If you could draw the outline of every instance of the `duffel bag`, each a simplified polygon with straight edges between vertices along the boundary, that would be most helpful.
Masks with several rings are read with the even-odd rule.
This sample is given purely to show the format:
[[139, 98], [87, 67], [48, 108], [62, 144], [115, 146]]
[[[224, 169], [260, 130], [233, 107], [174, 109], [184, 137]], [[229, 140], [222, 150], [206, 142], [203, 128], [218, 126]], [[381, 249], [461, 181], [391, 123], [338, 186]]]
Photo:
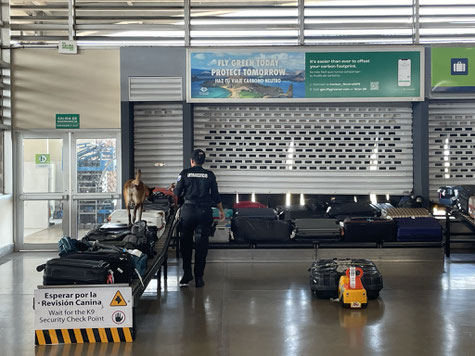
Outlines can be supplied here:
[[334, 203], [329, 206], [327, 212], [328, 217], [333, 218], [337, 218], [342, 220], [346, 217], [371, 217], [377, 215], [377, 211], [368, 203], [362, 202], [364, 203], [357, 203], [354, 202], [350, 203]]
[[277, 215], [275, 210], [271, 208], [239, 208], [234, 210], [234, 218], [239, 217], [243, 217], [259, 219], [275, 220], [277, 219]]

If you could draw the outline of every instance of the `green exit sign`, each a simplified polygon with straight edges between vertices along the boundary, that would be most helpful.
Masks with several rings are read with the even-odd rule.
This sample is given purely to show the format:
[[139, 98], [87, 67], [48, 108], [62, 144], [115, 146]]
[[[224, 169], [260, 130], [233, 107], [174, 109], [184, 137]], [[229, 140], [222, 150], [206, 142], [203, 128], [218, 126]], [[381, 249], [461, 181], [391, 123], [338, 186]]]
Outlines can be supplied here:
[[80, 115], [78, 114], [56, 114], [56, 129], [79, 129], [80, 127]]

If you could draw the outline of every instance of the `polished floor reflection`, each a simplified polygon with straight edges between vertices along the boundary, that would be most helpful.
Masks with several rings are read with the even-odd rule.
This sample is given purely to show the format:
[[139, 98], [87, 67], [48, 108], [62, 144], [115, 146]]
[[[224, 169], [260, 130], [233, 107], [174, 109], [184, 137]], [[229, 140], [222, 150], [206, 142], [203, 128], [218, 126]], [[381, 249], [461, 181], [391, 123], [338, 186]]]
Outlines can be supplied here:
[[2, 277], [0, 287], [0, 355], [193, 355], [221, 355], [225, 356], [260, 355], [473, 355], [475, 348], [475, 320], [473, 311], [475, 307], [475, 255], [454, 255], [451, 261], [445, 263], [436, 261], [416, 262], [376, 262], [384, 277], [385, 285], [380, 299], [370, 302], [366, 310], [344, 310], [337, 303], [315, 299], [309, 291], [307, 269], [310, 263], [305, 256], [301, 262], [241, 262], [237, 263], [213, 262], [208, 264], [205, 277], [206, 285], [203, 289], [179, 288], [179, 267], [172, 261], [167, 282], [157, 294], [156, 281], [152, 282], [141, 300], [137, 310], [137, 340], [132, 344], [90, 344], [38, 347], [34, 347], [32, 297], [35, 286], [41, 282], [41, 273], [35, 272], [35, 267], [54, 254], [40, 253], [17, 253], [0, 259], [0, 273]]

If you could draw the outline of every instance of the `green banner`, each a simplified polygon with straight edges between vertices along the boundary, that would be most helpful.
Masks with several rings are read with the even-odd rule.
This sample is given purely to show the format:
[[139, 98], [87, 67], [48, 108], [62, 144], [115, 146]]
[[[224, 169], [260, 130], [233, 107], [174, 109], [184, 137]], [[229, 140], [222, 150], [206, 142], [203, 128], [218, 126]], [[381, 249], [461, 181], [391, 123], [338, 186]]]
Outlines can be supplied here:
[[45, 165], [50, 164], [50, 154], [35, 154], [35, 161], [36, 165]]
[[306, 96], [310, 98], [351, 98], [355, 97], [364, 98], [417, 98], [421, 96], [420, 89], [420, 51], [395, 52], [319, 52], [306, 54]]
[[441, 47], [441, 48], [431, 48], [431, 82], [432, 92], [449, 93], [466, 93], [475, 92], [475, 71], [473, 66], [475, 65], [475, 47]]
[[56, 114], [56, 129], [79, 129], [80, 127], [80, 115], [78, 114]]

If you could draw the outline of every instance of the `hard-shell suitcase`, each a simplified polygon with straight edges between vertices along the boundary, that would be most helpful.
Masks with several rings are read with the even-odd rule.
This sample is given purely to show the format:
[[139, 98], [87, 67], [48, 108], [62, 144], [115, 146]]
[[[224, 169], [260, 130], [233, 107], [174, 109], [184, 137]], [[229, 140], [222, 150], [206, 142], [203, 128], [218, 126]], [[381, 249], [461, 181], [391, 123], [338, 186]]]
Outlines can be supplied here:
[[344, 220], [343, 227], [342, 240], [346, 242], [381, 242], [386, 241], [388, 242], [395, 241], [396, 237], [396, 223], [392, 220], [374, 217], [372, 218], [359, 217], [357, 218], [348, 218]]
[[233, 205], [233, 209], [250, 208], [267, 208], [267, 206], [263, 204], [258, 202], [246, 201], [240, 201], [242, 202], [234, 203]]
[[231, 225], [231, 229], [233, 233], [234, 240], [238, 241], [263, 242], [270, 242], [289, 241], [292, 230], [292, 227], [289, 221], [276, 220], [260, 219], [244, 217], [236, 217], [232, 219]]
[[43, 278], [43, 285], [60, 285], [83, 284], [106, 284], [110, 267], [109, 263], [103, 261], [66, 259], [64, 258], [54, 258], [46, 262], [46, 264], [38, 266], [37, 271], [44, 271]]
[[296, 219], [294, 222], [294, 234], [296, 239], [310, 239], [333, 238], [340, 238], [340, 227], [335, 219]]
[[362, 202], [364, 203], [356, 203], [333, 203], [328, 207], [327, 212], [328, 217], [333, 218], [338, 218], [342, 220], [346, 217], [364, 217], [366, 216], [371, 217], [376, 215], [375, 209], [368, 203]]
[[144, 203], [143, 209], [145, 212], [150, 211], [162, 211], [165, 213], [166, 217], [168, 217], [171, 210], [171, 205], [168, 199], [155, 199], [155, 201], [154, 202], [150, 202], [146, 201]]
[[382, 213], [382, 217], [395, 219], [396, 218], [410, 218], [415, 217], [413, 218], [426, 217], [431, 217], [430, 213], [427, 209], [423, 208], [398, 208], [393, 207], [389, 208], [383, 209]]
[[475, 185], [461, 185], [456, 187], [457, 199], [457, 205], [460, 211], [464, 213], [468, 214], [468, 211], [469, 199], [471, 196], [475, 196]]
[[310, 283], [312, 292], [318, 297], [323, 299], [338, 298], [338, 285], [340, 277], [344, 274], [349, 267], [359, 267], [363, 269], [362, 283], [367, 292], [368, 299], [377, 299], [383, 286], [383, 279], [381, 274], [373, 262], [365, 259], [338, 259], [323, 259], [314, 262], [310, 269]]
[[212, 243], [226, 243], [230, 241], [231, 221], [230, 219], [225, 219], [224, 221], [220, 221], [214, 222], [213, 231], [214, 229], [213, 233], [209, 238], [209, 242]]
[[102, 251], [80, 251], [78, 252], [69, 253], [61, 257], [66, 259], [81, 260], [103, 261], [110, 264], [110, 269], [113, 273], [114, 283], [130, 283], [134, 272], [134, 267], [132, 258], [130, 254], [126, 252]]
[[[148, 226], [155, 226], [160, 229], [164, 227], [166, 223], [166, 215], [164, 211], [154, 210], [143, 211], [142, 214], [141, 220], [146, 221]], [[110, 215], [108, 220], [112, 223], [128, 223], [128, 215], [126, 209], [118, 209], [113, 211]], [[131, 210], [132, 218], [134, 213]]]
[[409, 241], [418, 242], [429, 241], [438, 242], [442, 240], [442, 228], [438, 220], [434, 218], [430, 217], [423, 217], [419, 218], [403, 218], [395, 219], [397, 226], [397, 241]]
[[277, 215], [274, 209], [268, 208], [239, 208], [234, 210], [234, 218], [239, 217], [243, 217], [259, 219], [275, 220], [277, 219]]

